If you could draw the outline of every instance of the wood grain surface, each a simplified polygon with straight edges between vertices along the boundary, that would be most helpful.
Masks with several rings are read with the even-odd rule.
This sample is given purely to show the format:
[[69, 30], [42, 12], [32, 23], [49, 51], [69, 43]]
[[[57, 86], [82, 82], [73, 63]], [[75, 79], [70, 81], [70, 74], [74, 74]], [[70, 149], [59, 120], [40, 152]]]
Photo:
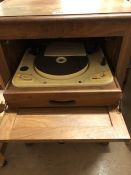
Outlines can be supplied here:
[[56, 140], [63, 141], [79, 141], [77, 142], [86, 141], [114, 141], [118, 140], [121, 141], [130, 139], [130, 137], [121, 114], [114, 110], [110, 110], [102, 108], [89, 108], [91, 109], [85, 108], [66, 108], [61, 109], [55, 108], [46, 108], [44, 109], [31, 109], [21, 110], [16, 113], [7, 113], [4, 117], [0, 126], [0, 140], [7, 141], [36, 141], [58, 141]]
[[1, 76], [0, 74], [0, 88], [4, 89], [5, 85]]
[[15, 108], [24, 107], [61, 107], [86, 106], [114, 106], [118, 105], [118, 103], [121, 97], [121, 90], [117, 82], [114, 80], [113, 82], [107, 85], [103, 86], [85, 86], [61, 87], [57, 87], [29, 88], [17, 88], [12, 85], [12, 83], [9, 83], [4, 92], [4, 96], [7, 104], [11, 107]]
[[2, 87], [5, 87], [6, 83], [9, 81], [10, 77], [10, 71], [7, 63], [6, 60], [5, 56], [1, 43], [0, 44], [0, 71], [1, 81]]
[[124, 0], [77, 0], [78, 1], [74, 0], [22, 0], [24, 1], [16, 0], [2, 0], [4, 1], [0, 2], [0, 16], [17, 16], [36, 15], [60, 15], [79, 14], [85, 14], [104, 13], [124, 13], [131, 12], [131, 5], [130, 1]]

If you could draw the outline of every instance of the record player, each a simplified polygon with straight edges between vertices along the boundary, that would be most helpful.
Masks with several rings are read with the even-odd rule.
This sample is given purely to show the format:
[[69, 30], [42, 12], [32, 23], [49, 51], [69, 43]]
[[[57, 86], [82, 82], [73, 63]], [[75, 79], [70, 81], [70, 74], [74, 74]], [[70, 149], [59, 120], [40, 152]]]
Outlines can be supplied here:
[[[84, 42], [53, 41], [48, 43], [45, 47], [41, 46], [36, 54], [32, 53], [31, 48], [26, 51], [14, 76], [12, 82], [15, 87], [48, 87], [77, 86], [100, 86], [109, 84], [113, 81], [113, 77], [111, 71], [103, 53], [103, 51], [99, 48], [94, 52], [90, 54], [88, 51]], [[104, 64], [102, 63], [104, 58]]]
[[87, 39], [51, 39], [49, 40], [43, 40], [35, 41], [27, 48], [15, 73], [11, 81], [8, 85], [4, 94], [6, 101], [12, 108], [45, 107], [61, 107], [100, 106], [112, 106], [117, 104], [119, 99], [121, 95], [121, 91], [117, 82], [112, 73], [108, 64], [108, 56], [101, 44], [101, 39], [98, 41], [96, 38], [96, 45], [94, 40], [93, 42]]

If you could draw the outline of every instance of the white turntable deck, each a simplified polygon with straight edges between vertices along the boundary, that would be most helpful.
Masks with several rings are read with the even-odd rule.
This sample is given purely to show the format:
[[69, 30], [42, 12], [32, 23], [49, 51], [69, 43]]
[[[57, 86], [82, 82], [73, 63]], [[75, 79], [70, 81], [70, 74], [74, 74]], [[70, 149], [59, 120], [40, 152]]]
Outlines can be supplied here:
[[110, 69], [108, 65], [109, 64], [104, 65], [104, 66], [100, 64], [103, 57], [103, 54], [101, 50], [97, 51], [96, 53], [90, 54], [88, 56], [89, 62], [89, 66], [85, 68], [85, 69], [83, 72], [79, 71], [78, 74], [73, 77], [72, 75], [70, 76], [66, 79], [51, 79], [49, 75], [49, 78], [42, 76], [35, 70], [34, 63], [35, 56], [31, 54], [29, 50], [27, 50], [24, 55], [19, 66], [18, 67], [16, 72], [12, 80], [13, 85], [17, 87], [46, 87], [65, 86], [99, 86], [106, 85], [112, 82], [113, 81], [113, 77]]

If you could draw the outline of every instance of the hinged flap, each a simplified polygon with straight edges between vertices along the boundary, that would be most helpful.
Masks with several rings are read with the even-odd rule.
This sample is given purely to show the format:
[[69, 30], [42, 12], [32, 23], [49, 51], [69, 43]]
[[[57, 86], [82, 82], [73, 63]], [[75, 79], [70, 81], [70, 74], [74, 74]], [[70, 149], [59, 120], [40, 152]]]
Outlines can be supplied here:
[[121, 141], [131, 139], [128, 132], [123, 118], [121, 114], [115, 110], [108, 110], [104, 108], [67, 108], [63, 108], [59, 109], [55, 108], [50, 109], [46, 108], [47, 109], [36, 109], [38, 110], [31, 109], [21, 110], [16, 113], [8, 113], [4, 116], [0, 126], [0, 140], [17, 141], [52, 141], [61, 140], [84, 141], [114, 141], [118, 140]]

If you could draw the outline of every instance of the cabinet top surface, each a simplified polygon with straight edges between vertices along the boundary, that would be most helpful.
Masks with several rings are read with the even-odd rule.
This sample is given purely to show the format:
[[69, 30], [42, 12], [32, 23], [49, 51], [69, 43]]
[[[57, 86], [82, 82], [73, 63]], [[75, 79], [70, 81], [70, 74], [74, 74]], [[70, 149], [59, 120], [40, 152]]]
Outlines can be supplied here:
[[127, 0], [4, 0], [0, 0], [0, 15], [1, 17], [10, 16], [14, 17], [15, 16], [54, 16], [58, 15], [62, 16], [67, 15], [82, 15], [101, 14], [121, 14], [130, 13], [131, 11], [131, 2]]

